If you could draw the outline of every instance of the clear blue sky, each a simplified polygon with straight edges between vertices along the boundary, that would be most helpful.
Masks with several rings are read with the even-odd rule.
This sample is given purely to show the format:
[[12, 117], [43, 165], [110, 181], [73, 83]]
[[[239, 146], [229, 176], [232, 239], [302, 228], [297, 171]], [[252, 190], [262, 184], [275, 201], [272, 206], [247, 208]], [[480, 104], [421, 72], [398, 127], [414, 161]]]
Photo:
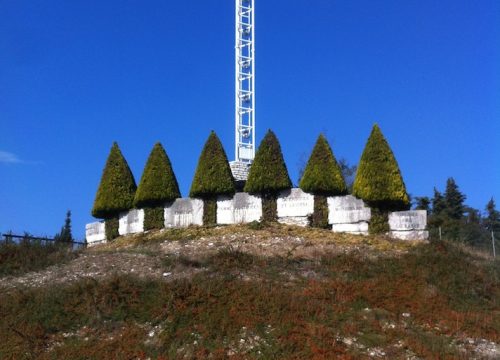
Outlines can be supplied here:
[[[104, 1], [0, 0], [0, 231], [27, 231], [39, 235], [52, 235], [62, 227], [67, 208], [73, 211], [74, 235], [83, 239], [85, 223], [93, 221], [90, 212], [98, 184], [112, 142], [117, 140], [138, 182], [147, 157], [156, 140], [162, 142], [172, 161], [183, 195], [187, 195], [202, 146], [212, 128], [220, 135], [229, 157], [233, 159], [234, 98], [234, 0], [153, 1], [109, 0]], [[257, 137], [259, 142], [267, 128], [272, 128], [279, 137], [291, 176], [296, 183], [300, 159], [308, 156], [319, 133], [325, 132], [338, 159], [344, 157], [351, 163], [357, 163], [373, 123], [378, 121], [398, 160], [409, 192], [414, 195], [432, 195], [433, 186], [443, 189], [447, 178], [453, 175], [471, 206], [482, 209], [492, 195], [500, 203], [500, 2], [496, 0], [390, 0], [314, 0], [257, 0]]]

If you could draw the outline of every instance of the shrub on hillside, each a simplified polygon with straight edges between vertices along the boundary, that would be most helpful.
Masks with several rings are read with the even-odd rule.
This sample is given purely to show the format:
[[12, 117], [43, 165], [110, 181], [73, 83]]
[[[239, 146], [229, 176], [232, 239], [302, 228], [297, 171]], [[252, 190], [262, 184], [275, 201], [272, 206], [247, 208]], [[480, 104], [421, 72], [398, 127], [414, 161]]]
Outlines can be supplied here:
[[328, 226], [328, 209], [326, 197], [329, 196], [343, 195], [347, 193], [347, 187], [344, 180], [340, 166], [337, 162], [329, 144], [325, 137], [321, 134], [318, 138], [305, 169], [299, 185], [303, 191], [314, 194], [314, 212], [312, 218], [312, 226], [324, 228]]
[[247, 182], [243, 190], [250, 193], [257, 193], [262, 195], [263, 199], [263, 221], [275, 221], [277, 217], [276, 204], [276, 198], [278, 193], [283, 190], [290, 189], [292, 185], [282, 153], [280, 144], [275, 134], [269, 129], [258, 149], [250, 169]]
[[216, 224], [216, 198], [220, 195], [233, 195], [235, 192], [235, 183], [228, 161], [227, 156], [221, 143], [215, 132], [212, 131], [207, 140], [201, 153], [190, 191], [190, 197], [200, 198], [204, 200], [204, 225]]
[[[394, 155], [380, 129], [376, 123], [373, 128], [361, 157], [353, 187], [353, 194], [367, 202], [371, 207], [376, 209], [372, 216], [372, 224], [378, 224], [376, 230], [371, 226], [371, 232], [383, 232], [388, 230], [387, 217], [387, 212], [392, 211], [405, 210], [409, 208], [410, 202], [402, 176], [397, 162]], [[375, 218], [381, 215], [381, 219]]]
[[92, 215], [97, 218], [101, 218], [106, 220], [106, 222], [112, 219], [117, 219], [119, 213], [130, 210], [133, 206], [134, 196], [137, 188], [135, 180], [131, 171], [116, 142], [114, 142], [106, 163], [97, 192], [92, 211]]
[[154, 146], [150, 154], [146, 164], [134, 198], [134, 206], [138, 208], [145, 208], [144, 230], [163, 228], [164, 220], [163, 211], [165, 203], [172, 201], [180, 197], [180, 192], [177, 180], [172, 168], [171, 162], [162, 145], [158, 142]]

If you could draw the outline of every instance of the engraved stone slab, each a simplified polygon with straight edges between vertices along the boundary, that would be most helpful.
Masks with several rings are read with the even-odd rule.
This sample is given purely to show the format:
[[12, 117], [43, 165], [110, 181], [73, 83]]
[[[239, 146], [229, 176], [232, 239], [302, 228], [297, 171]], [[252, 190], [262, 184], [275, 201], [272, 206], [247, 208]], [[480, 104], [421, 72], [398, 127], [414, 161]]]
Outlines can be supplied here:
[[419, 241], [427, 240], [429, 236], [429, 235], [428, 231], [422, 230], [412, 230], [410, 231], [390, 231], [389, 234], [390, 237], [395, 239], [412, 241], [421, 240]]
[[279, 218], [288, 217], [306, 217], [314, 212], [314, 195], [304, 192], [299, 188], [293, 188], [293, 189], [282, 191], [279, 195], [277, 199], [277, 214]]
[[427, 223], [427, 212], [424, 210], [416, 210], [412, 211], [407, 211], [393, 212], [389, 214], [389, 226], [392, 231], [400, 231], [421, 230], [425, 230]]
[[368, 222], [360, 222], [358, 223], [354, 223], [336, 224], [332, 224], [332, 231], [335, 232], [343, 232], [347, 233], [364, 235], [368, 235], [368, 230], [369, 226]]
[[203, 225], [203, 201], [199, 199], [183, 198], [176, 200], [165, 208], [164, 212], [165, 222], [165, 228], [182, 227], [187, 227], [191, 225]]
[[363, 201], [351, 195], [344, 196], [328, 197], [327, 199], [329, 211], [329, 224], [348, 224], [362, 222], [369, 222], [371, 218], [371, 209], [365, 206]]
[[137, 233], [145, 231], [143, 227], [144, 221], [144, 209], [133, 209], [128, 212], [120, 214], [119, 221], [119, 234], [122, 235]]
[[93, 222], [95, 223], [86, 224], [85, 230], [86, 236], [86, 241], [88, 246], [92, 246], [106, 241], [105, 230], [105, 223], [103, 222]]
[[249, 193], [236, 193], [233, 198], [225, 197], [220, 197], [217, 202], [217, 224], [231, 224], [248, 223], [254, 221], [259, 221], [262, 216], [262, 201], [260, 197], [248, 194]]

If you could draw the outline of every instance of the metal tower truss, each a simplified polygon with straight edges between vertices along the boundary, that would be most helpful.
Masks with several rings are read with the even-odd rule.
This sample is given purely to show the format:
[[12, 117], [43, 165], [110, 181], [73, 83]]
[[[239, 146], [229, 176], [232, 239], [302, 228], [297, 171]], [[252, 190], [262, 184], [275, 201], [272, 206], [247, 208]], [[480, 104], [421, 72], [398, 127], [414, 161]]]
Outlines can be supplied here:
[[235, 111], [235, 161], [249, 164], [253, 161], [255, 154], [255, 27], [254, 0], [236, 0], [236, 25], [235, 30], [236, 34], [235, 55], [236, 76], [235, 77], [235, 100], [236, 104]]

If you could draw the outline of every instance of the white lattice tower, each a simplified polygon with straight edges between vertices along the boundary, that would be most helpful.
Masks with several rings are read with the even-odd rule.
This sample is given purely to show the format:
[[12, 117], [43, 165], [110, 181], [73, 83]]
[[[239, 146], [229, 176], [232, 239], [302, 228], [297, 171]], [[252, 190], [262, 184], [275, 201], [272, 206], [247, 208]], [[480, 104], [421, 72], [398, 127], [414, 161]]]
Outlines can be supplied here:
[[248, 165], [253, 161], [255, 154], [255, 25], [254, 0], [236, 0], [236, 6], [235, 11], [236, 19], [235, 34], [236, 38], [235, 51], [235, 67], [236, 71], [235, 82], [235, 161]]

